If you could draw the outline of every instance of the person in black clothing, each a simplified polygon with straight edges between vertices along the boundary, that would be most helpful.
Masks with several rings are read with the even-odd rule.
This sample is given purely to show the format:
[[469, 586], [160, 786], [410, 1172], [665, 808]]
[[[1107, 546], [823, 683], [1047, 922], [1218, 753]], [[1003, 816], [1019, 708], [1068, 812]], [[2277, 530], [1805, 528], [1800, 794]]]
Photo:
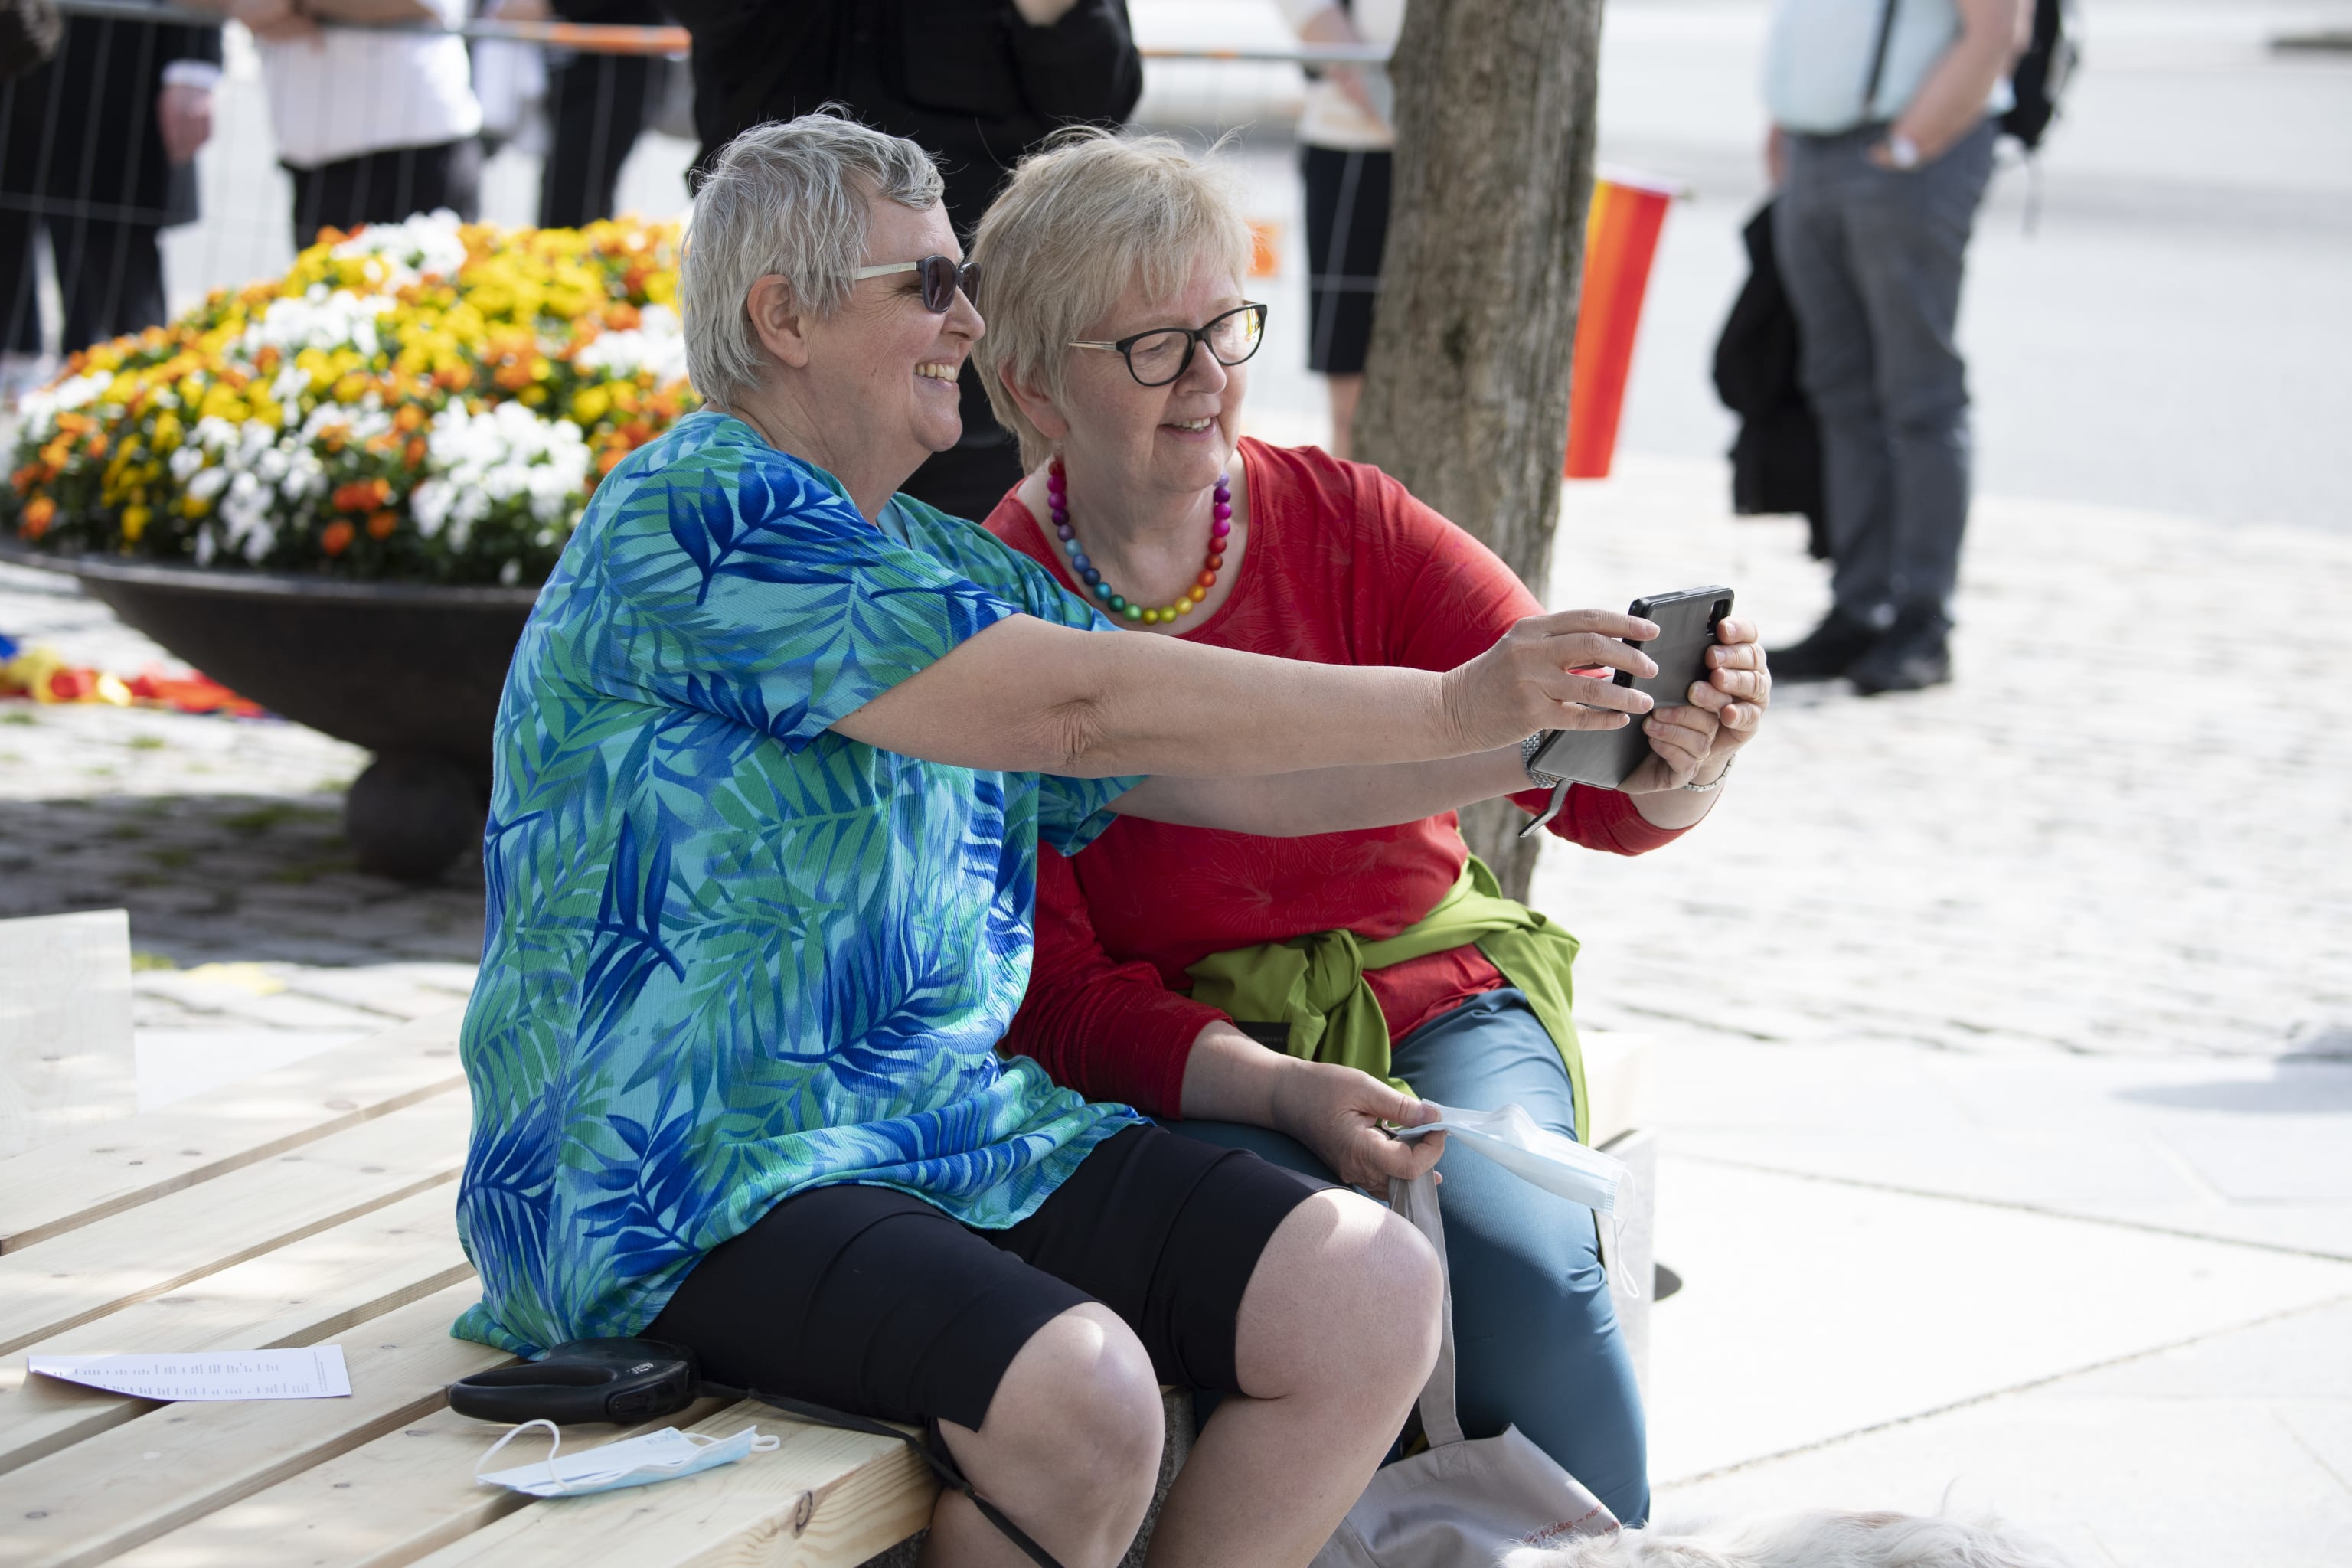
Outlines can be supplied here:
[[[1142, 72], [1123, 0], [669, 0], [669, 9], [691, 32], [699, 170], [738, 132], [762, 122], [796, 118], [832, 100], [877, 129], [915, 141], [931, 154], [945, 180], [944, 205], [959, 237], [967, 239], [1010, 168], [1056, 129], [1078, 122], [1115, 128], [1126, 121], [1141, 93]], [[903, 488], [907, 492], [952, 515], [983, 518], [1023, 476], [1016, 442], [996, 421], [969, 361], [961, 380], [961, 436], [957, 446], [927, 460]]]
[[[549, 54], [547, 100], [550, 143], [542, 169], [538, 222], [541, 227], [574, 227], [613, 216], [619, 174], [646, 121], [655, 57], [551, 49]], [[666, 26], [670, 18], [658, 0], [552, 0], [551, 11], [564, 21], [593, 25]]]
[[36, 244], [46, 231], [62, 297], [64, 353], [165, 321], [166, 307], [159, 239], [161, 228], [194, 221], [197, 215], [194, 155], [210, 131], [210, 95], [222, 56], [219, 28], [77, 14], [68, 17], [57, 55], [47, 63], [0, 87], [0, 349], [13, 355], [40, 355], [43, 345], [36, 293]]
[[[542, 164], [537, 222], [541, 227], [575, 227], [614, 216], [619, 174], [646, 121], [655, 79], [656, 57], [552, 47], [546, 49], [549, 147]], [[498, 0], [486, 13], [502, 21], [555, 20], [590, 26], [663, 26], [672, 20], [660, 0]]]

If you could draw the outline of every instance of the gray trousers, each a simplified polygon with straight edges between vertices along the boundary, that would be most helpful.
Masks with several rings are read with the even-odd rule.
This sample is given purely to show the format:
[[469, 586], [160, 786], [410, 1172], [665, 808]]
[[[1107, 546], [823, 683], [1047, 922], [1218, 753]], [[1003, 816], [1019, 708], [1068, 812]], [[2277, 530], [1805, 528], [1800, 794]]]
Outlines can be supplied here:
[[1874, 125], [1832, 136], [1791, 135], [1773, 232], [1783, 283], [1801, 331], [1801, 376], [1822, 430], [1824, 492], [1836, 606], [1853, 616], [1883, 624], [1894, 611], [1916, 608], [1948, 614], [1969, 501], [1971, 453], [1965, 366], [1954, 341], [1966, 247], [1991, 169], [1997, 128], [1988, 121], [1934, 161], [1906, 174], [1876, 168], [1864, 154], [1886, 132]]

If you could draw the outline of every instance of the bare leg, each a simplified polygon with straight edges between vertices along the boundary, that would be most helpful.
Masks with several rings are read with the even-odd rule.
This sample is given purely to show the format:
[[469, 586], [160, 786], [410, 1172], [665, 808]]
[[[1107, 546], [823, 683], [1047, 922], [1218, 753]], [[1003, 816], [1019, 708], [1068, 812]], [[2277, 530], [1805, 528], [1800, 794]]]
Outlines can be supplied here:
[[[949, 1449], [975, 1489], [1067, 1568], [1107, 1568], [1123, 1555], [1139, 1528], [1156, 1483], [1165, 1426], [1158, 1383], [1147, 1352], [1126, 1324], [1107, 1308], [1091, 1302], [1065, 1311], [1031, 1338], [1007, 1368], [977, 1432], [945, 1420], [940, 1423]], [[1034, 1568], [1029, 1560], [963, 1497], [942, 1493], [920, 1560], [925, 1568]]]
[[1297, 1568], [1309, 1562], [1359, 1496], [1401, 1427], [1436, 1357], [1442, 1280], [1436, 1257], [1413, 1229], [1361, 1194], [1328, 1190], [1292, 1212], [1270, 1240], [1244, 1296], [1238, 1325], [1237, 1372], [1245, 1394], [1223, 1401], [1169, 1494], [1154, 1532], [1152, 1568]]
[[1335, 374], [1326, 377], [1330, 405], [1332, 432], [1327, 449], [1332, 457], [1344, 460], [1350, 458], [1352, 422], [1363, 383], [1362, 374]]

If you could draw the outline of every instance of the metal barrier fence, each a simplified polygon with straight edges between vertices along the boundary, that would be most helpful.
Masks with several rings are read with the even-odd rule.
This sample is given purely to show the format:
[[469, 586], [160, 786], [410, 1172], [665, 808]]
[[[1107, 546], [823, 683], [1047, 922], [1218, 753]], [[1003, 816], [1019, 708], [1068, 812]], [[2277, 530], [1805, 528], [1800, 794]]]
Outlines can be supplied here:
[[[619, 212], [673, 218], [688, 207], [685, 174], [696, 152], [686, 29], [469, 18], [447, 27], [405, 25], [327, 27], [318, 47], [264, 44], [211, 13], [148, 0], [61, 0], [68, 26], [55, 60], [0, 85], [0, 399], [48, 374], [59, 353], [189, 307], [214, 289], [283, 274], [297, 250], [296, 226], [347, 225], [386, 189], [402, 209], [449, 205], [502, 226], [568, 226]], [[1205, 142], [1223, 133], [1260, 241], [1255, 288], [1276, 304], [1253, 401], [1271, 416], [1289, 406], [1310, 417], [1322, 401], [1304, 374], [1307, 297], [1295, 123], [1308, 65], [1378, 65], [1381, 49], [1256, 41], [1234, 47], [1144, 44], [1145, 89], [1134, 122]], [[189, 133], [166, 119], [169, 88], [209, 75], [209, 134], [190, 161], [156, 160], [153, 145]], [[327, 178], [295, 164], [337, 159], [368, 140], [405, 142], [410, 150]], [[482, 110], [478, 134], [464, 108], [468, 99]]]

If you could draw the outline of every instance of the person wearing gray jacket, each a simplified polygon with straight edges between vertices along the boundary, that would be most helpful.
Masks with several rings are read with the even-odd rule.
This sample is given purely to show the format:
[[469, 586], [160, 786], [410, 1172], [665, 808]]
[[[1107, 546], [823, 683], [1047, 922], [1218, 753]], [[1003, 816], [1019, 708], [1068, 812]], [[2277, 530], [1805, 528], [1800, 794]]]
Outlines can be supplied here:
[[1948, 680], [1951, 601], [1971, 489], [1967, 369], [1954, 340], [1967, 243], [1992, 169], [1999, 115], [2010, 106], [2009, 73], [2029, 37], [2033, 0], [1778, 0], [1768, 45], [1765, 91], [1773, 123], [1767, 156], [1779, 194], [1774, 228], [1777, 258], [1801, 336], [1801, 379], [1820, 421], [1834, 605], [1805, 639], [1769, 656], [1782, 681], [1848, 679], [1864, 693], [1916, 689]]

